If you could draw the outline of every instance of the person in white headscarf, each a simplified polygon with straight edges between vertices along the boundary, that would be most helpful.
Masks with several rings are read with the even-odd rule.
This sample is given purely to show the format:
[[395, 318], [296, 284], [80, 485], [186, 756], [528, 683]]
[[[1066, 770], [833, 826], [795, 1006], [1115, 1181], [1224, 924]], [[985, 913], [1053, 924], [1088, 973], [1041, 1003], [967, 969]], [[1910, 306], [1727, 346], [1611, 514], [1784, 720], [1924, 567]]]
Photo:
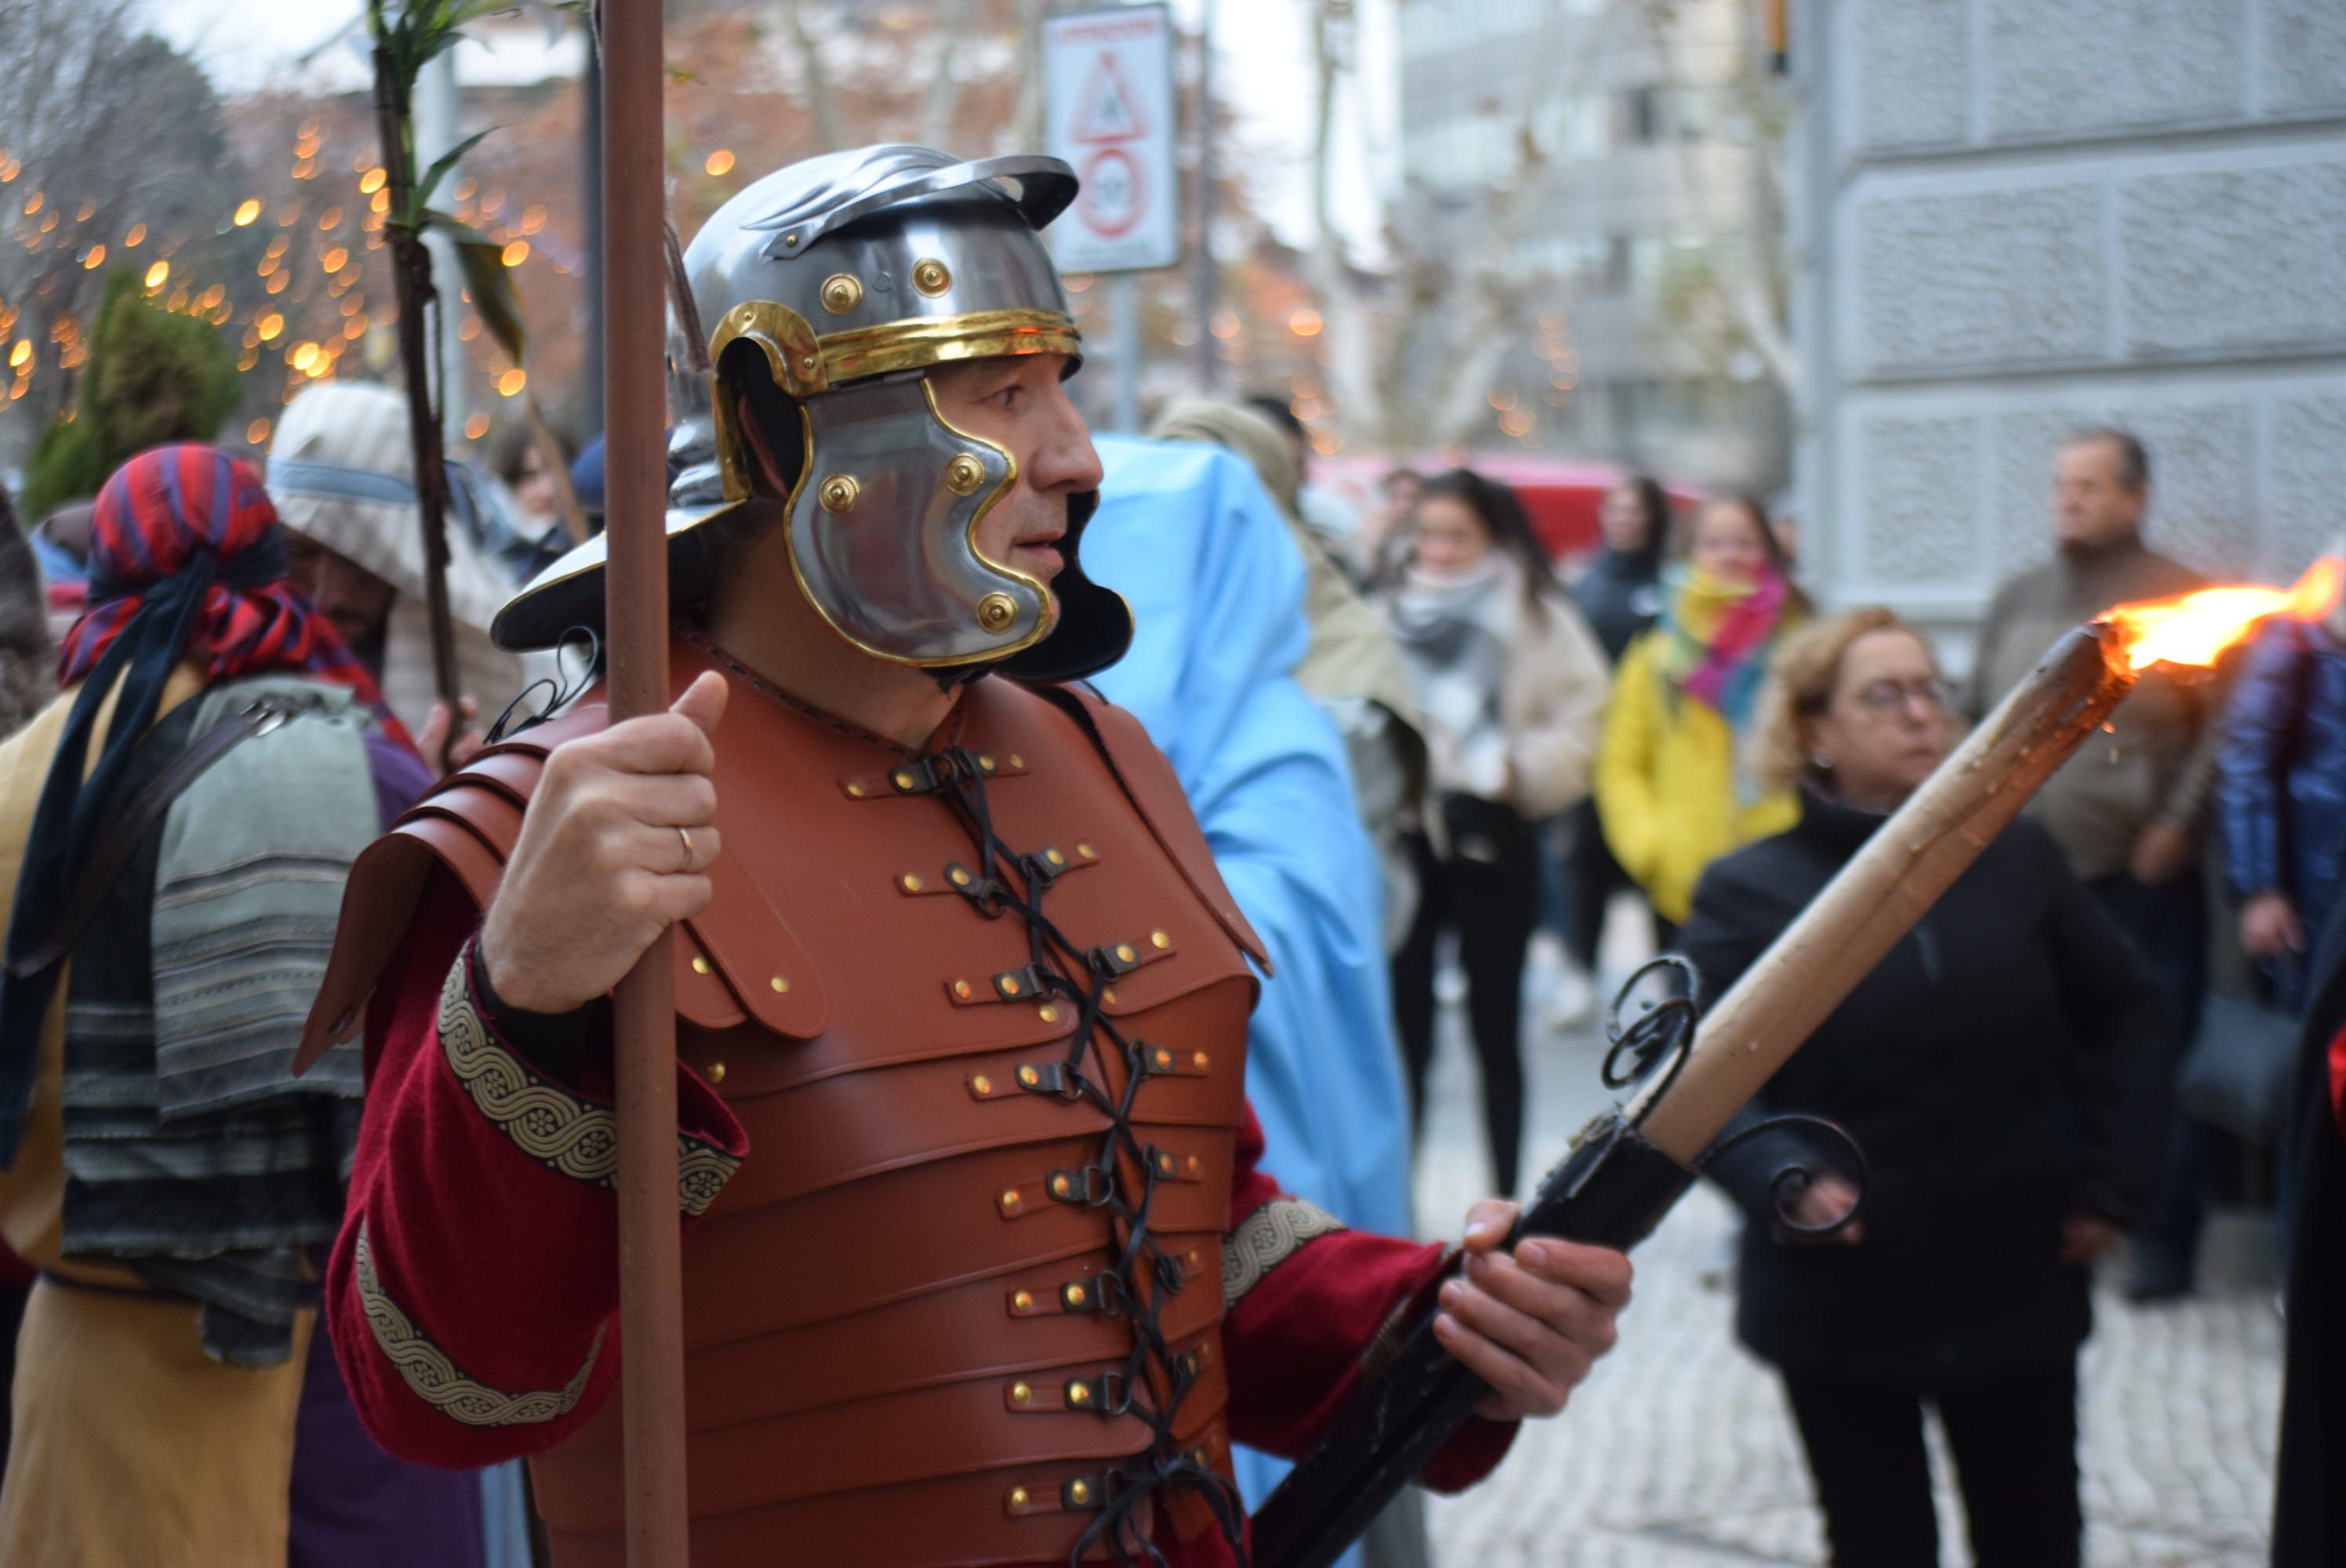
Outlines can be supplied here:
[[[372, 671], [388, 707], [419, 740], [433, 731], [436, 692], [407, 402], [398, 393], [380, 385], [329, 382], [298, 394], [280, 419], [270, 452], [265, 484], [289, 536], [290, 573]], [[484, 487], [461, 464], [450, 463], [446, 585], [454, 633], [458, 689], [484, 719], [495, 719], [527, 681], [521, 657], [493, 644], [487, 629], [507, 590], [502, 575], [473, 545], [460, 514], [488, 503]]]

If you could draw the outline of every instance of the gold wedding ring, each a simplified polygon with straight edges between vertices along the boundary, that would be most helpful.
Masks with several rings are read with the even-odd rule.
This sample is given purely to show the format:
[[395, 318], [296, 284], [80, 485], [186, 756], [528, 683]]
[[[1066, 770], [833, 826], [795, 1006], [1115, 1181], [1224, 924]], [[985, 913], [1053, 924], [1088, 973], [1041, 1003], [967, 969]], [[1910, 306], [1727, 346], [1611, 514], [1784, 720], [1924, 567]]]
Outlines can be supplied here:
[[689, 872], [694, 860], [693, 841], [688, 830], [679, 824], [675, 830], [679, 835], [684, 858], [678, 868], [678, 874]]

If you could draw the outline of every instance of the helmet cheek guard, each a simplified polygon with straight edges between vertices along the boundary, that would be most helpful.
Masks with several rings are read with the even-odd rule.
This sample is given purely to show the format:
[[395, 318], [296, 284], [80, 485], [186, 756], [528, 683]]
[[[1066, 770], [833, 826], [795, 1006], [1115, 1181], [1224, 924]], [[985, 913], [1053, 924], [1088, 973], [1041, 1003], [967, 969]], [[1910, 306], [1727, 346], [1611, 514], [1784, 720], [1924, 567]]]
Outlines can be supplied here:
[[978, 544], [978, 524], [1014, 488], [1019, 473], [1010, 452], [944, 422], [924, 373], [910, 371], [802, 402], [807, 459], [786, 505], [791, 562], [800, 587], [833, 629], [867, 654], [931, 668], [1000, 659], [1031, 647], [1053, 630], [1058, 613], [1048, 584], [987, 557]]

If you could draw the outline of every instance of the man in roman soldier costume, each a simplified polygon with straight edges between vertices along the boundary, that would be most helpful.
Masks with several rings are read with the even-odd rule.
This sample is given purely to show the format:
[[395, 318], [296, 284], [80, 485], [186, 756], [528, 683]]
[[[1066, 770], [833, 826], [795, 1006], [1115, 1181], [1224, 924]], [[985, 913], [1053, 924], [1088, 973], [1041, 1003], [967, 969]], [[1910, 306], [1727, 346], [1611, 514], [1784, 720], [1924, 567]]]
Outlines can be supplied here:
[[[311, 1044], [365, 1024], [371, 1084], [346, 1219], [326, 1280], [334, 1340], [370, 1428], [393, 1452], [458, 1465], [528, 1454], [558, 1568], [622, 1561], [609, 988], [674, 923], [692, 1563], [701, 1568], [784, 1561], [893, 1568], [1110, 1561], [1204, 1566], [1243, 1562], [1245, 1522], [1228, 1473], [1232, 1441], [1291, 1454], [1311, 1441], [1398, 1329], [1439, 1294], [1445, 1344], [1494, 1390], [1423, 1479], [1463, 1486], [1495, 1464], [1520, 1417], [1553, 1413], [1611, 1339], [1630, 1273], [1618, 1254], [1548, 1239], [1499, 1250], [1513, 1210], [1494, 1199], [1468, 1215], [1468, 1267], [1449, 1283], [1446, 1248], [1352, 1232], [1276, 1187], [1243, 1094], [1243, 1039], [1263, 957], [1167, 766], [1135, 720], [1075, 682], [1117, 659], [1132, 631], [1124, 601], [1086, 578], [1077, 551], [1101, 470], [1064, 383], [1081, 346], [1038, 232], [1076, 194], [1064, 163], [879, 146], [801, 162], [754, 183], [713, 216], [685, 258], [713, 374], [679, 378], [669, 532], [677, 698], [668, 713], [612, 725], [597, 695], [488, 748], [430, 795], [356, 870]], [[544, 647], [600, 620], [601, 543], [574, 550], [505, 608], [495, 630], [508, 647]]]

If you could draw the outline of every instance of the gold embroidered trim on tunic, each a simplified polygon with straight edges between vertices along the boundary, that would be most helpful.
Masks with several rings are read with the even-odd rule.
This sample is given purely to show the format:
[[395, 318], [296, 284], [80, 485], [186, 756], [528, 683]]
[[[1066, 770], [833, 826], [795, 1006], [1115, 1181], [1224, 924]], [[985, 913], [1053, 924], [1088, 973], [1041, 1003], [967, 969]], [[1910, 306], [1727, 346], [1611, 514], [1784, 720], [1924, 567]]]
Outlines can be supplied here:
[[418, 1398], [460, 1423], [484, 1427], [545, 1423], [566, 1415], [580, 1400], [597, 1358], [605, 1330], [599, 1328], [584, 1362], [565, 1387], [509, 1394], [467, 1378], [442, 1350], [415, 1330], [408, 1317], [382, 1288], [375, 1270], [366, 1224], [362, 1221], [354, 1241], [354, 1272], [362, 1306], [374, 1340]]
[[1231, 1308], [1270, 1272], [1312, 1237], [1345, 1229], [1342, 1222], [1305, 1200], [1280, 1196], [1259, 1207], [1232, 1231], [1221, 1250], [1225, 1310]]
[[[444, 984], [438, 1017], [439, 1036], [447, 1063], [478, 1109], [525, 1153], [566, 1176], [607, 1187], [616, 1186], [617, 1125], [615, 1112], [572, 1095], [532, 1072], [518, 1057], [495, 1042], [474, 1003], [466, 975], [467, 955], [461, 953]], [[740, 1162], [708, 1143], [679, 1133], [679, 1207], [688, 1217], [698, 1217], [712, 1203]]]

